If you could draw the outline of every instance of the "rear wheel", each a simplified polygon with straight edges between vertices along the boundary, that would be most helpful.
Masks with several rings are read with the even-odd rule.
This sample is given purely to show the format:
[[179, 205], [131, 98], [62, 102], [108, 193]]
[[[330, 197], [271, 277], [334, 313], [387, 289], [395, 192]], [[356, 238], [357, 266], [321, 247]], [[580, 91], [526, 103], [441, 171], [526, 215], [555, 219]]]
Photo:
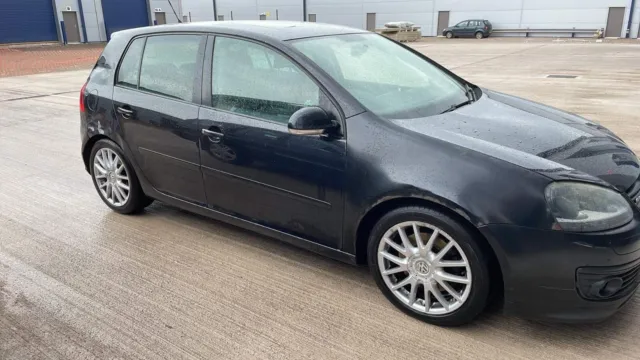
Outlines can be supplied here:
[[99, 140], [94, 146], [91, 153], [90, 162], [91, 166], [90, 170], [95, 188], [105, 204], [115, 211], [120, 213], [127, 214], [138, 213], [153, 202], [153, 199], [147, 197], [143, 192], [138, 179], [132, 167], [118, 146], [113, 142], [109, 140]]
[[374, 228], [369, 241], [368, 252], [370, 268], [378, 286], [387, 298], [397, 307], [409, 315], [432, 324], [447, 326], [461, 325], [471, 321], [484, 310], [489, 294], [489, 273], [487, 261], [481, 249], [477, 244], [472, 233], [454, 219], [443, 213], [423, 207], [408, 207], [394, 210], [381, 218]]
[[478, 33], [477, 31], [475, 35], [476, 39], [483, 39], [484, 35], [483, 33], [479, 31]]
[[446, 38], [450, 39], [453, 38], [453, 33], [451, 32], [446, 32], [445, 34]]

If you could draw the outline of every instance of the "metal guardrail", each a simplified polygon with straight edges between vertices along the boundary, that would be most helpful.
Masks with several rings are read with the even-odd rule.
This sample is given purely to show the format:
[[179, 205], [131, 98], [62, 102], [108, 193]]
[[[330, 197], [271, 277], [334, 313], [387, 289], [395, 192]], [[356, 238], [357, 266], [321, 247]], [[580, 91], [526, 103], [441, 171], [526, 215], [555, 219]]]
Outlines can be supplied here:
[[538, 33], [542, 34], [547, 33], [570, 33], [572, 38], [575, 37], [575, 34], [584, 34], [588, 33], [594, 35], [600, 29], [578, 29], [574, 28], [570, 29], [533, 29], [527, 28], [525, 29], [493, 29], [492, 33], [517, 33], [519, 34], [524, 33], [525, 37], [529, 37], [529, 34], [534, 33]]

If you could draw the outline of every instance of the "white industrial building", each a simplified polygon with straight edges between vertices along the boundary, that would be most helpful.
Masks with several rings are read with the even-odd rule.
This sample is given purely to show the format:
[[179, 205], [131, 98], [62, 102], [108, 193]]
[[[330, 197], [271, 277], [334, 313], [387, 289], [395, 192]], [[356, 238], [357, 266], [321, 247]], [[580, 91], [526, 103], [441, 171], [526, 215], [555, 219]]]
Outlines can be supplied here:
[[[486, 19], [492, 22], [495, 29], [592, 29], [607, 28], [607, 36], [620, 37], [630, 37], [637, 38], [640, 15], [640, 0], [636, 7], [635, 0], [305, 0], [215, 0], [217, 19], [232, 20], [258, 19], [261, 17], [268, 20], [303, 20], [338, 24], [365, 29], [381, 27], [388, 21], [410, 21], [421, 27], [424, 36], [437, 36], [445, 26], [452, 25], [466, 19]], [[187, 13], [198, 7], [199, 19], [207, 9], [201, 7], [210, 0], [183, 0], [183, 11]], [[213, 17], [213, 8], [208, 15]]]
[[[640, 15], [640, 0], [610, 0], [0, 0], [0, 44], [5, 43], [56, 41], [68, 43], [107, 41], [114, 31], [135, 27], [169, 23], [220, 20], [280, 20], [311, 21], [338, 24], [365, 29], [378, 28], [391, 21], [410, 21], [421, 27], [423, 36], [435, 36], [440, 34], [443, 28], [466, 19], [486, 19], [492, 22], [495, 29], [606, 29], [606, 36], [637, 38]], [[558, 35], [571, 36], [566, 33]]]

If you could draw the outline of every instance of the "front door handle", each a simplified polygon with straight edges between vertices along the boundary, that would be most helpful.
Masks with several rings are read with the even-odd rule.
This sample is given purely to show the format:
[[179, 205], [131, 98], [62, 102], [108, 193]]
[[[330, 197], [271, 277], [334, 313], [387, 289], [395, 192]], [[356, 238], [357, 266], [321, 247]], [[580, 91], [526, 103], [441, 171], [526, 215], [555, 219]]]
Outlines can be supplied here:
[[224, 135], [221, 131], [221, 129], [217, 127], [211, 127], [215, 130], [203, 129], [202, 130], [202, 134], [208, 137], [209, 140], [214, 143], [219, 143]]

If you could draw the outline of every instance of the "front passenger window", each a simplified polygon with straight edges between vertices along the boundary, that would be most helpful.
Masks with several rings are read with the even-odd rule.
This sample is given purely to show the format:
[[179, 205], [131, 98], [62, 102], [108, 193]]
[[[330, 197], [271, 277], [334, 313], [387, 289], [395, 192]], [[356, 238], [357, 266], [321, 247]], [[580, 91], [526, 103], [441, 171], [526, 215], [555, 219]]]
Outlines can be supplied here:
[[292, 62], [279, 53], [264, 46], [249, 41], [220, 37], [216, 37], [214, 46], [212, 84], [212, 104], [214, 108], [286, 124], [293, 113], [303, 107], [319, 105], [320, 88]]

